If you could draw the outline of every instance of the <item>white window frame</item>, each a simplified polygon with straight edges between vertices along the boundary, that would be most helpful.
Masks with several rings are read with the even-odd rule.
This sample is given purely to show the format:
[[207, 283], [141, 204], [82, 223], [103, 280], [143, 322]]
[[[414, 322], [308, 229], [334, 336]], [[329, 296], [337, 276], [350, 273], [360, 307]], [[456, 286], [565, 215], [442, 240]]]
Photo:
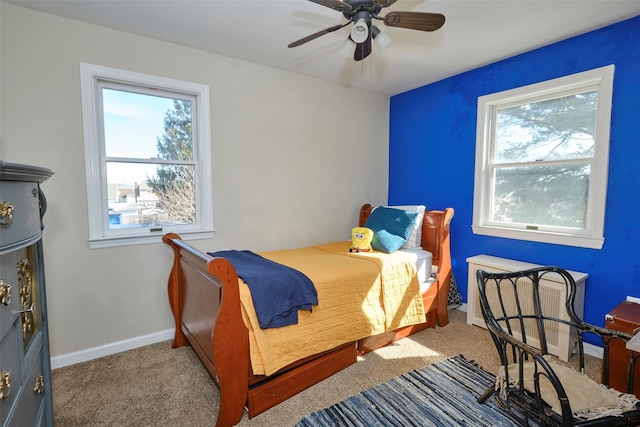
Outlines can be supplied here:
[[[210, 112], [209, 87], [205, 85], [90, 64], [82, 63], [80, 65], [85, 157], [89, 231], [89, 248], [99, 248], [162, 242], [162, 235], [168, 232], [179, 233], [184, 240], [208, 238], [213, 237], [213, 211], [212, 194]], [[191, 95], [196, 99], [194, 120], [193, 151], [195, 166], [196, 201], [196, 224], [158, 227], [137, 227], [124, 230], [110, 230], [108, 222], [108, 201], [105, 150], [102, 138], [102, 119], [98, 103], [101, 99], [98, 84], [100, 80], [148, 88], [153, 88]]]
[[[472, 231], [476, 234], [498, 237], [597, 249], [601, 249], [604, 243], [604, 227], [608, 174], [610, 127], [612, 104], [614, 65], [599, 68], [515, 89], [479, 97], [478, 101], [473, 216]], [[526, 225], [491, 222], [490, 217], [493, 171], [491, 164], [495, 141], [495, 119], [497, 110], [502, 107], [553, 98], [590, 89], [598, 91], [594, 155], [591, 170], [588, 197], [586, 229], [573, 232], [569, 230], [561, 232], [541, 229], [529, 229]]]

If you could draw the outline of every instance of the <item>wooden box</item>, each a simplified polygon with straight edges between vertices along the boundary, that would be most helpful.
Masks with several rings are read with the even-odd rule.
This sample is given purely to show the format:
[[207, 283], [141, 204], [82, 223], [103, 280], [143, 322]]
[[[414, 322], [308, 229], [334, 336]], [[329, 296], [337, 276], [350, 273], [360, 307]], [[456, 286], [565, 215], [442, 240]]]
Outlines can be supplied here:
[[[624, 343], [619, 341], [610, 342], [609, 379], [609, 386], [623, 392], [627, 392], [627, 384], [630, 352], [626, 348]], [[636, 329], [640, 327], [640, 304], [627, 301], [623, 301], [605, 316], [605, 327], [611, 329], [631, 333]], [[634, 372], [633, 393], [640, 398], [640, 359], [635, 366]], [[604, 362], [603, 365], [603, 376], [602, 380], [604, 381]]]

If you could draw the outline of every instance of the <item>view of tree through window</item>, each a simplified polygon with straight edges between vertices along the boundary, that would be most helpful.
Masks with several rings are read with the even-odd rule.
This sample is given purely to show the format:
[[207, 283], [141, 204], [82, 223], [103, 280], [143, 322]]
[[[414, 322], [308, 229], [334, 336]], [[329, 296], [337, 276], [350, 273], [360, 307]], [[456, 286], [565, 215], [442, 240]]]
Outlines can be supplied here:
[[556, 98], [496, 109], [495, 141], [492, 164], [494, 180], [490, 221], [525, 224], [534, 227], [541, 225], [585, 229], [587, 220], [590, 176], [595, 144], [595, 131], [598, 91], [590, 91]]
[[165, 225], [196, 224], [195, 173], [193, 138], [192, 101], [110, 88], [102, 88], [109, 217], [109, 229], [139, 227], [161, 227]]

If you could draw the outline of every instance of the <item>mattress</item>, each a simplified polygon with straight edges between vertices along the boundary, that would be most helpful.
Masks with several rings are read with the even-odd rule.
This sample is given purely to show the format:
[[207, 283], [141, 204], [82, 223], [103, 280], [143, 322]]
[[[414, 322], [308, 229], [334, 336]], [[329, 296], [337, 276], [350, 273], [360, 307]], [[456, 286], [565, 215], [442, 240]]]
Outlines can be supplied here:
[[[406, 254], [415, 262], [418, 277], [421, 287], [422, 294], [428, 287], [431, 284], [435, 281], [431, 276], [432, 270], [432, 254], [425, 250], [418, 248], [403, 248], [398, 251]], [[424, 284], [428, 286], [424, 290], [423, 288]]]

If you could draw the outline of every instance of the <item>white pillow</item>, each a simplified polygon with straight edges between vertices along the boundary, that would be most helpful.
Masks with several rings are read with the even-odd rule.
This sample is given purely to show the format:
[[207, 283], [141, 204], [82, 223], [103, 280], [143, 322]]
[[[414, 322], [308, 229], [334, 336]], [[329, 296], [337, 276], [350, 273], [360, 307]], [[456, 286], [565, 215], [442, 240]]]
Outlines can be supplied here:
[[426, 205], [402, 205], [400, 206], [386, 206], [392, 208], [418, 213], [414, 226], [408, 238], [406, 243], [401, 248], [416, 248], [421, 249], [422, 228]]

